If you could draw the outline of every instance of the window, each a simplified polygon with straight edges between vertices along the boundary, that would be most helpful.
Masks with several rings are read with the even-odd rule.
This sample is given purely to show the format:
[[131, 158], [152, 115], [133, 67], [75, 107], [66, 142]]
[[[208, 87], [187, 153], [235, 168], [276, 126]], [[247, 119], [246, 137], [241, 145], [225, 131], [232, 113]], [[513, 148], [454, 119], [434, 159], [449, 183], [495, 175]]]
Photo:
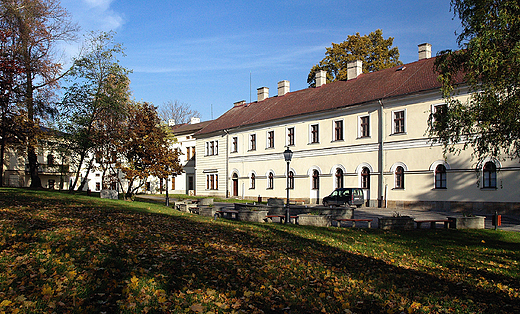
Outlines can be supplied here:
[[317, 124], [313, 124], [315, 125], [311, 125], [311, 128], [310, 133], [311, 131], [310, 138], [310, 143], [319, 143], [319, 125]]
[[267, 136], [267, 148], [274, 148], [274, 131], [268, 131]]
[[250, 179], [250, 189], [255, 189], [256, 183], [256, 175], [253, 173], [252, 172]]
[[483, 188], [495, 188], [497, 187], [496, 180], [497, 175], [496, 170], [496, 166], [493, 162], [489, 161], [490, 162], [486, 162], [483, 168]]
[[176, 188], [176, 177], [172, 177], [171, 186], [171, 190], [175, 190]]
[[[193, 158], [195, 158], [195, 151], [196, 147], [191, 147], [191, 153], [192, 151], [191, 156]], [[217, 153], [218, 155], [218, 150]]]
[[295, 131], [294, 127], [292, 127], [287, 129], [287, 145], [290, 146], [294, 146], [295, 135]]
[[268, 184], [267, 189], [273, 189], [274, 187], [274, 176], [273, 172], [269, 172], [268, 177]]
[[446, 189], [446, 184], [447, 180], [446, 168], [444, 165], [440, 164], [436, 166], [435, 173], [435, 189]]
[[289, 171], [288, 176], [288, 188], [290, 189], [294, 189], [294, 173], [291, 171]]
[[370, 136], [369, 129], [369, 116], [362, 116], [364, 117], [360, 117], [359, 123], [360, 122], [359, 136], [360, 138], [364, 137], [368, 137]]
[[51, 154], [50, 153], [47, 157], [47, 164], [50, 166], [54, 165], [55, 161], [55, 159], [53, 155]]
[[249, 150], [252, 151], [256, 150], [256, 134], [251, 134], [250, 137], [250, 141]]
[[[100, 182], [96, 182], [96, 188], [95, 186], [96, 191], [100, 191], [101, 189], [101, 184]], [[150, 191], [149, 181], [148, 183], [147, 181], [147, 191]]]
[[187, 147], [187, 160], [190, 160], [191, 158], [191, 151], [190, 147]]
[[334, 140], [337, 141], [343, 140], [343, 121], [341, 120], [339, 120], [334, 122]]
[[188, 176], [188, 190], [194, 190], [194, 177], [192, 176]]
[[[218, 141], [208, 141], [210, 142], [206, 142], [206, 156], [218, 155]], [[189, 148], [188, 149], [189, 151]]]
[[49, 181], [48, 179], [48, 188], [50, 189], [54, 189], [55, 185], [55, 180], [50, 179]]
[[312, 177], [312, 189], [317, 190], [319, 189], [319, 172], [317, 170], [313, 170]]
[[432, 105], [431, 114], [432, 112], [431, 121], [433, 123], [435, 123], [437, 121], [441, 122], [442, 118], [445, 116], [447, 108], [447, 105], [445, 104], [441, 104], [437, 105]]
[[393, 134], [405, 133], [405, 111], [403, 110], [399, 111], [397, 111], [393, 112]]
[[403, 167], [399, 166], [398, 166], [395, 171], [395, 189], [404, 189], [404, 171]]
[[206, 175], [206, 189], [209, 190], [218, 190], [218, 174], [210, 174]]
[[238, 152], [238, 137], [233, 137], [232, 140], [232, 152], [234, 153]]
[[336, 188], [342, 188], [344, 187], [343, 180], [343, 170], [341, 168], [337, 168], [335, 175], [336, 181]]
[[361, 174], [361, 188], [366, 189], [370, 189], [370, 171], [367, 167], [363, 167]]

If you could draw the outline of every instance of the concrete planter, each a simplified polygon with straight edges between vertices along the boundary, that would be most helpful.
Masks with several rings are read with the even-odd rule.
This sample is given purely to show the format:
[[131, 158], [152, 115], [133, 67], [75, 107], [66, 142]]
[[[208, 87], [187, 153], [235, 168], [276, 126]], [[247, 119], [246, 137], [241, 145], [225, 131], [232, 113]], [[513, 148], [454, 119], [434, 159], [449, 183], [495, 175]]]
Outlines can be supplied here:
[[449, 217], [447, 218], [451, 220], [450, 224], [450, 228], [461, 229], [485, 229], [485, 217], [483, 216], [475, 216], [473, 217]]
[[209, 217], [214, 217], [214, 216], [216, 212], [219, 208], [206, 206], [199, 206], [199, 215]]
[[206, 206], [213, 205], [214, 201], [214, 199], [212, 198], [202, 198], [204, 199], [200, 199], [199, 204], [199, 205]]
[[253, 210], [255, 211], [247, 210], [240, 210], [237, 215], [237, 220], [241, 221], [258, 222], [264, 222], [268, 212], [267, 210]]
[[399, 217], [384, 217], [378, 218], [378, 226], [380, 229], [387, 230], [393, 230], [397, 229], [404, 230], [409, 230], [414, 229], [414, 220], [412, 217], [406, 216], [403, 216]]
[[330, 215], [318, 215], [304, 214], [300, 214], [302, 215], [298, 215], [298, 224], [301, 225], [306, 225], [320, 227], [330, 227], [332, 224], [332, 216]]

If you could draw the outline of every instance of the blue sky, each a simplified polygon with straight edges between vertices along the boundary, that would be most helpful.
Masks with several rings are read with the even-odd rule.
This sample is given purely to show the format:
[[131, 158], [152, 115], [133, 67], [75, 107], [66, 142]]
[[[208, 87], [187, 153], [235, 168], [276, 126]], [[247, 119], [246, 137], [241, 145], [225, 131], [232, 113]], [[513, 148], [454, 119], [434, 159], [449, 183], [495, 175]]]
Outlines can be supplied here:
[[277, 95], [277, 82], [289, 79], [291, 92], [307, 88], [307, 76], [312, 66], [324, 58], [326, 46], [344, 41], [348, 35], [358, 32], [363, 35], [378, 29], [383, 29], [383, 37], [394, 37], [394, 45], [399, 48], [401, 61], [405, 63], [416, 61], [418, 57], [417, 45], [426, 42], [433, 45], [432, 50], [434, 55], [440, 50], [457, 48], [455, 32], [461, 30], [460, 22], [450, 11], [449, 0], [397, 1], [338, 1], [334, 0], [314, 1], [239, 1], [197, 0], [185, 1], [149, 0], [61, 0], [62, 6], [68, 10], [73, 20], [81, 26], [82, 32], [112, 30], [116, 32], [115, 41], [124, 45], [126, 57], [120, 59], [121, 64], [134, 72], [130, 76], [134, 99], [150, 102], [158, 106], [170, 100], [188, 104], [201, 113], [203, 121], [218, 117], [232, 107], [234, 102], [242, 100], [255, 101], [257, 88], [265, 86], [270, 88], [270, 96]]

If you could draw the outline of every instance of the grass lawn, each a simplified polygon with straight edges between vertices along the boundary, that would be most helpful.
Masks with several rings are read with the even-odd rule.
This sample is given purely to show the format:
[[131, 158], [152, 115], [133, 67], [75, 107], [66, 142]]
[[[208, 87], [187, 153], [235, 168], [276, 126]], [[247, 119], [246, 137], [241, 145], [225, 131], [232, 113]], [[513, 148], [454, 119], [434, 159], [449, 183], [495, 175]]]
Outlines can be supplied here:
[[394, 232], [371, 229], [331, 228], [317, 228], [294, 225], [247, 223], [213, 219], [174, 211], [158, 204], [105, 200], [84, 196], [75, 196], [53, 192], [0, 188], [0, 313], [256, 313], [520, 313], [520, 233], [489, 230], [421, 230]]

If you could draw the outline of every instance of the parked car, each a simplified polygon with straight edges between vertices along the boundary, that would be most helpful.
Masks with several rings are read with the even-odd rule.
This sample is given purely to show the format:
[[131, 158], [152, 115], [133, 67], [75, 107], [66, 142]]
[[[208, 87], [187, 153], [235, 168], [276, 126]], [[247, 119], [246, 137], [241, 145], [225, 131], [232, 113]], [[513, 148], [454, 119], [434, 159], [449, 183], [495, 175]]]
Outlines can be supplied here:
[[364, 202], [364, 196], [363, 192], [361, 188], [338, 188], [332, 192], [329, 196], [324, 197], [322, 202], [324, 206], [328, 207], [331, 206], [354, 206], [361, 207]]

